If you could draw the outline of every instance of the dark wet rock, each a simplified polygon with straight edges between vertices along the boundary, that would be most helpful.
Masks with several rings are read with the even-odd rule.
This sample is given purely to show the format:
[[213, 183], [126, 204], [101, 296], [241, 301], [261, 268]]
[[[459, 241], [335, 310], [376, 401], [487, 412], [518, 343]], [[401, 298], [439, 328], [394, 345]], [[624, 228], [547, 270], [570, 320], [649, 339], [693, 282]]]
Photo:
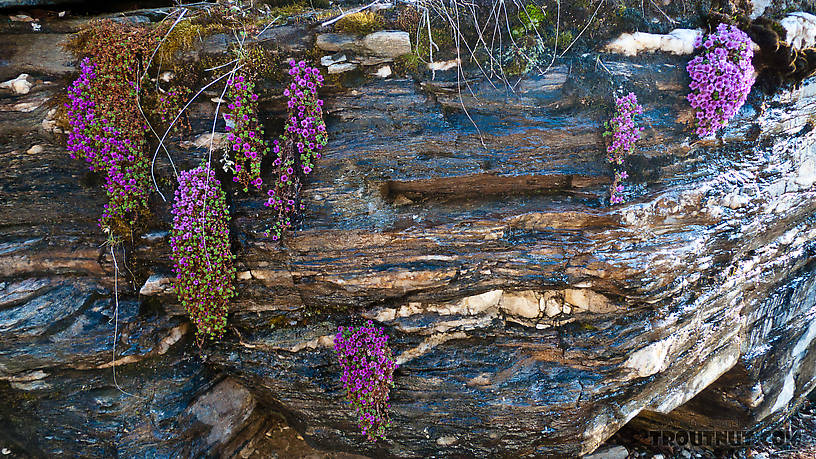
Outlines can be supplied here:
[[0, 80], [4, 81], [17, 77], [21, 73], [36, 75], [48, 75], [54, 78], [75, 72], [70, 55], [61, 49], [65, 42], [67, 35], [60, 33], [49, 33], [45, 32], [28, 34], [14, 33], [0, 33], [0, 65]]
[[[574, 59], [542, 76], [522, 80], [513, 92], [474, 79], [467, 94], [450, 81], [366, 80], [351, 88], [327, 87], [326, 106], [331, 141], [304, 190], [305, 218], [281, 245], [263, 237], [267, 217], [259, 195], [234, 194], [232, 204], [239, 295], [231, 307], [229, 335], [199, 352], [169, 283], [168, 205], [156, 197], [145, 233], [112, 251], [96, 223], [105, 199], [103, 190], [43, 124], [50, 108], [0, 111], [0, 345], [1, 441], [19, 455], [184, 456], [257, 452], [270, 427], [269, 409], [283, 413], [288, 423], [314, 447], [377, 456], [473, 456], [576, 455], [589, 453], [630, 420], [651, 427], [681, 426], [693, 421], [716, 428], [728, 417], [747, 429], [767, 429], [793, 412], [814, 385], [816, 359], [811, 309], [816, 306], [814, 243], [816, 239], [816, 134], [810, 128], [816, 81], [766, 100], [756, 92], [719, 140], [696, 141], [683, 121], [689, 119], [683, 58], [659, 55], [631, 60], [606, 56], [604, 64], [616, 82], [636, 91], [646, 110], [641, 148], [628, 162], [631, 179], [624, 206], [606, 206], [611, 173], [606, 163], [601, 134], [611, 98], [610, 75], [591, 60]], [[344, 400], [331, 340], [338, 327], [365, 318], [385, 327], [399, 364], [392, 393], [393, 426], [385, 442], [365, 443]], [[25, 72], [60, 84], [36, 84], [27, 95], [0, 94], [4, 108], [60, 94], [74, 68], [57, 46], [66, 35], [19, 34], [23, 42], [35, 43], [35, 57], [18, 56], [17, 44], [0, 72], [7, 80]], [[195, 132], [170, 148], [179, 168], [191, 167], [204, 156], [192, 141], [211, 129], [212, 104], [205, 100], [190, 109]], [[192, 53], [223, 53], [231, 38], [214, 37]], [[282, 116], [276, 98], [267, 97], [268, 119]], [[168, 179], [171, 166], [159, 157], [156, 169]], [[309, 36], [271, 28], [282, 37]], [[44, 146], [38, 154], [25, 153], [33, 145]]]
[[239, 432], [256, 407], [256, 400], [248, 390], [233, 380], [227, 378], [197, 399], [194, 404], [188, 408], [188, 412], [198, 421], [210, 426], [210, 430], [205, 440], [208, 445], [214, 445], [225, 444]]
[[4, 426], [0, 441], [16, 456], [48, 457], [77, 454], [88, 457], [194, 456], [208, 452], [212, 445], [206, 441], [215, 429], [185, 412], [185, 408], [195, 406], [197, 396], [211, 388], [212, 379], [194, 352], [186, 352], [178, 345], [173, 352], [164, 355], [160, 361], [147, 361], [119, 367], [116, 373], [117, 387], [112, 378], [111, 370], [47, 370], [28, 381], [0, 381], [0, 391], [4, 404], [0, 419]]
[[37, 6], [50, 5], [54, 5], [62, 3], [70, 3], [75, 0], [0, 0], [0, 8], [24, 7]]

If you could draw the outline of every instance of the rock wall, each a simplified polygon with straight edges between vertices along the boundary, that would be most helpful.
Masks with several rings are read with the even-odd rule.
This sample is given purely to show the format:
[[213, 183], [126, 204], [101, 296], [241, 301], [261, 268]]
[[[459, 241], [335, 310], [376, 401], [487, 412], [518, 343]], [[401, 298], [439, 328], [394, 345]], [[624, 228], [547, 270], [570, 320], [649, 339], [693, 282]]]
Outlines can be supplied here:
[[[685, 57], [666, 55], [628, 58], [610, 55], [572, 59], [543, 76], [523, 79], [512, 92], [473, 80], [474, 95], [458, 92], [454, 73], [437, 72], [438, 80], [360, 78], [350, 87], [330, 87], [325, 96], [330, 143], [305, 189], [305, 221], [279, 245], [263, 237], [265, 210], [260, 196], [233, 195], [231, 204], [240, 293], [231, 308], [229, 336], [198, 353], [168, 282], [167, 205], [155, 196], [152, 227], [122, 248], [110, 248], [95, 224], [105, 196], [81, 162], [70, 160], [54, 127], [49, 99], [62, 93], [73, 75], [70, 59], [56, 47], [69, 31], [0, 35], [0, 43], [25, 41], [41, 53], [34, 62], [13, 45], [0, 75], [32, 74], [28, 94], [0, 94], [0, 294], [0, 374], [2, 443], [19, 455], [230, 455], [257, 433], [265, 412], [276, 410], [315, 447], [378, 456], [573, 455], [589, 453], [631, 419], [645, 426], [719, 426], [735, 418], [744, 428], [767, 428], [790, 414], [814, 385], [814, 274], [816, 139], [811, 118], [816, 98], [816, 81], [768, 98], [755, 92], [718, 141], [696, 141], [687, 126]], [[366, 443], [344, 401], [331, 339], [337, 327], [365, 317], [385, 327], [400, 363], [392, 393], [393, 426], [386, 442]], [[605, 205], [610, 177], [601, 136], [613, 89], [635, 90], [646, 110], [640, 150], [628, 161], [632, 185], [624, 205]], [[178, 139], [170, 150], [180, 167], [190, 167], [206, 153]], [[215, 105], [202, 101], [190, 109], [195, 134], [205, 133]], [[280, 116], [278, 100], [264, 100], [268, 118]], [[310, 32], [286, 29], [282, 36]], [[159, 158], [159, 173], [170, 167]]]

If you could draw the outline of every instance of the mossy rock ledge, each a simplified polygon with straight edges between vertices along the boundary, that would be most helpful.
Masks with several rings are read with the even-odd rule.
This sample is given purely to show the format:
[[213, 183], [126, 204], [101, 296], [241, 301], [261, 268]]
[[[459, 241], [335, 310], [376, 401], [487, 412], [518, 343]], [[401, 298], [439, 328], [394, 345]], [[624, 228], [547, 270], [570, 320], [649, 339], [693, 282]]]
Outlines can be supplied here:
[[[227, 336], [199, 350], [172, 290], [167, 229], [169, 205], [154, 195], [147, 227], [114, 251], [121, 264], [117, 280], [110, 249], [96, 223], [106, 196], [81, 161], [71, 160], [50, 116], [52, 104], [76, 75], [73, 59], [58, 47], [73, 30], [13, 31], [0, 31], [0, 75], [6, 80], [27, 72], [28, 93], [0, 92], [0, 447], [20, 456], [157, 457], [239, 454], [262, 439], [271, 412], [279, 413], [315, 449], [376, 457], [571, 457], [592, 452], [625, 424], [642, 428], [764, 432], [795, 412], [816, 383], [816, 186], [816, 80], [768, 96], [756, 91], [716, 141], [698, 141], [688, 125], [686, 57], [660, 54], [632, 58], [603, 54], [603, 69], [590, 56], [558, 60], [546, 75], [523, 78], [512, 92], [475, 78], [459, 97], [454, 70], [438, 71], [436, 80], [364, 75], [328, 85], [324, 95], [330, 141], [304, 188], [304, 219], [278, 243], [263, 236], [267, 216], [261, 195], [232, 193], [230, 202], [238, 295], [231, 305]], [[385, 329], [399, 364], [391, 393], [392, 426], [385, 441], [366, 442], [345, 402], [332, 340], [337, 328], [371, 319]], [[612, 102], [609, 82], [636, 93], [645, 109], [643, 138], [627, 165], [631, 177], [624, 205], [607, 205], [611, 177], [601, 134]], [[179, 168], [193, 167], [206, 152], [189, 143], [210, 130], [215, 103], [195, 102], [189, 112], [192, 134], [167, 142]], [[323, 29], [291, 24], [264, 32], [270, 37], [298, 37], [307, 53]], [[281, 118], [280, 99], [265, 97], [261, 104], [272, 125]], [[166, 177], [171, 169], [162, 152], [155, 168]], [[114, 384], [112, 363], [114, 318], [118, 319]], [[208, 52], [226, 54], [225, 46], [212, 42]]]

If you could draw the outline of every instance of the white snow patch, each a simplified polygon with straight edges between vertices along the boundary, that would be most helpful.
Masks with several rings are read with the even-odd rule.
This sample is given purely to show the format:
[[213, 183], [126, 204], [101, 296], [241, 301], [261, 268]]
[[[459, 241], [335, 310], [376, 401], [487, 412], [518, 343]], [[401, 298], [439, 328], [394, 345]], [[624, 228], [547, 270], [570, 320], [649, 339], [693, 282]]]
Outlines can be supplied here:
[[0, 83], [0, 89], [6, 89], [11, 91], [17, 95], [21, 95], [28, 94], [30, 90], [33, 85], [28, 80], [30, 75], [26, 74], [20, 74], [17, 78]]
[[785, 41], [795, 48], [800, 49], [816, 45], [816, 16], [803, 12], [796, 12], [789, 15], [780, 21], [781, 26], [786, 30], [786, 34]]
[[458, 58], [456, 59], [446, 61], [432, 62], [427, 65], [428, 69], [432, 71], [446, 71], [457, 67], [460, 65], [460, 61]]
[[641, 52], [655, 52], [657, 51], [668, 52], [679, 55], [689, 54], [693, 53], [695, 40], [703, 33], [701, 29], [674, 29], [668, 34], [663, 35], [640, 32], [629, 33], [625, 33], [605, 46], [605, 51], [615, 53], [623, 54], [629, 56], [634, 56]]

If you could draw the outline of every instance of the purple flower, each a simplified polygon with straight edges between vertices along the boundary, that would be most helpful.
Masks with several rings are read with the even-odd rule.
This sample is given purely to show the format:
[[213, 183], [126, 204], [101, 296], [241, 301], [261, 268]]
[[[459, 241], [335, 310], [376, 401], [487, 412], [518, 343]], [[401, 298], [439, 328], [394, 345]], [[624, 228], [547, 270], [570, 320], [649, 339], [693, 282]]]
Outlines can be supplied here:
[[612, 164], [615, 171], [615, 178], [610, 188], [610, 204], [622, 203], [624, 199], [617, 195], [625, 189], [620, 184], [621, 180], [628, 178], [628, 174], [624, 171], [620, 170], [626, 156], [633, 152], [635, 144], [641, 137], [642, 128], [638, 127], [634, 120], [634, 115], [643, 113], [643, 107], [639, 105], [635, 94], [630, 92], [628, 95], [615, 99], [615, 115], [607, 124], [609, 129], [603, 135], [611, 137], [607, 149], [607, 160]]
[[284, 135], [274, 143], [272, 150], [278, 156], [272, 164], [279, 179], [275, 181], [274, 195], [270, 193], [266, 205], [277, 212], [276, 218], [267, 233], [276, 236], [278, 241], [283, 232], [290, 227], [296, 211], [304, 206], [299, 203], [300, 177], [294, 172], [301, 169], [306, 175], [312, 171], [315, 160], [321, 157], [319, 151], [326, 143], [327, 139], [322, 107], [323, 103], [317, 97], [317, 91], [322, 85], [322, 78], [318, 69], [310, 66], [303, 61], [290, 60], [290, 73], [292, 80], [283, 94], [287, 99], [288, 115], [285, 120]]
[[393, 359], [391, 351], [381, 328], [375, 327], [370, 320], [364, 327], [339, 327], [335, 339], [335, 351], [342, 369], [340, 379], [343, 383], [347, 399], [354, 408], [360, 428], [370, 441], [385, 437], [386, 430], [392, 424], [387, 410], [391, 405], [387, 403], [390, 398], [390, 390], [393, 386], [393, 372], [398, 366]]
[[[99, 86], [107, 83], [97, 80], [94, 64], [86, 57], [80, 63], [80, 75], [68, 89], [69, 102], [66, 106], [69, 127], [67, 149], [71, 158], [82, 158], [87, 162], [90, 170], [103, 172], [105, 179], [105, 184], [108, 200], [103, 209], [100, 226], [109, 231], [113, 230], [112, 222], [117, 221], [132, 225], [140, 213], [147, 208], [147, 201], [150, 188], [149, 175], [149, 162], [144, 152], [145, 142], [142, 131], [137, 129], [122, 133], [107, 117], [96, 117], [96, 108], [98, 103], [103, 111], [110, 109], [108, 99], [100, 99]], [[137, 113], [125, 111], [119, 115], [127, 118], [129, 114]]]
[[738, 111], [745, 102], [755, 80], [754, 70], [752, 66], [753, 50], [749, 36], [734, 26], [719, 24], [715, 33], [695, 43], [699, 48], [702, 44], [703, 52], [688, 62], [687, 69], [692, 80], [689, 87], [692, 91], [686, 98], [695, 111], [696, 127], [695, 132], [702, 137], [709, 136], [724, 126]]
[[235, 271], [232, 265], [234, 258], [230, 251], [229, 234], [229, 213], [223, 192], [213, 170], [204, 165], [180, 173], [172, 211], [174, 217], [171, 232], [171, 257], [176, 275], [175, 286], [180, 301], [187, 310], [192, 322], [196, 324], [196, 338], [200, 346], [207, 339], [216, 339], [222, 336], [226, 327], [229, 300], [236, 294], [233, 285]]
[[235, 111], [228, 116], [234, 123], [231, 133], [237, 143], [233, 147], [234, 153], [232, 171], [235, 176], [233, 182], [240, 182], [247, 192], [250, 185], [255, 185], [260, 176], [261, 170], [260, 166], [264, 156], [268, 153], [269, 147], [263, 137], [262, 126], [257, 117], [258, 106], [257, 105], [258, 95], [253, 92], [254, 84], [249, 73], [237, 76], [235, 85], [228, 86], [230, 97], [235, 101], [229, 107]]

